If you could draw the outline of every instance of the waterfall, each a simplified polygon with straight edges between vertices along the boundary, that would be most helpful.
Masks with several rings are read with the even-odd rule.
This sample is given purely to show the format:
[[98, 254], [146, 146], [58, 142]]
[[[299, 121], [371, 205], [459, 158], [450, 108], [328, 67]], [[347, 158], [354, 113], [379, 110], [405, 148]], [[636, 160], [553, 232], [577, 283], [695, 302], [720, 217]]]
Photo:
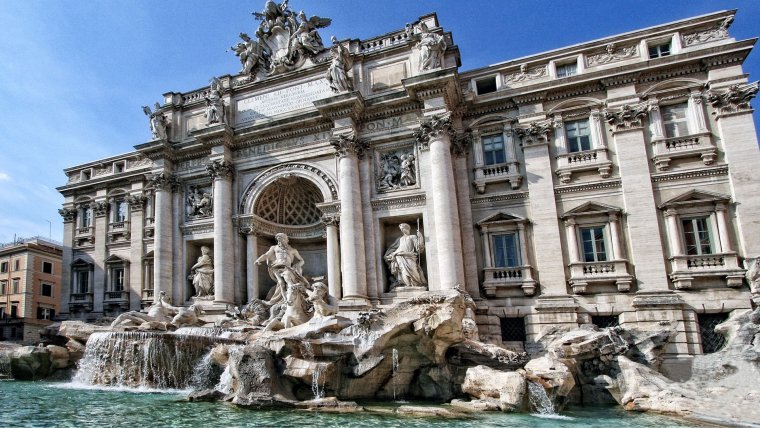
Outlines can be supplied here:
[[147, 332], [100, 332], [92, 334], [87, 342], [85, 352], [74, 378], [75, 383], [94, 385], [118, 386], [153, 389], [185, 389], [197, 384], [204, 384], [209, 381], [200, 378], [211, 374], [211, 361], [206, 359], [209, 349], [216, 343], [230, 341], [224, 339], [208, 336]]
[[397, 398], [396, 389], [396, 376], [398, 372], [399, 368], [399, 356], [397, 348], [392, 348], [392, 374], [393, 394], [394, 402]]
[[544, 387], [537, 383], [532, 381], [527, 382], [530, 404], [532, 409], [539, 415], [556, 415], [554, 407], [545, 390]]
[[176, 335], [197, 336], [218, 337], [225, 338], [229, 338], [230, 333], [234, 330], [227, 329], [220, 327], [181, 327], [172, 333]]
[[324, 397], [324, 384], [320, 390], [320, 386], [319, 381], [324, 369], [323, 365], [319, 363], [315, 363], [316, 365], [312, 375], [312, 391], [314, 395], [314, 399], [320, 399]]

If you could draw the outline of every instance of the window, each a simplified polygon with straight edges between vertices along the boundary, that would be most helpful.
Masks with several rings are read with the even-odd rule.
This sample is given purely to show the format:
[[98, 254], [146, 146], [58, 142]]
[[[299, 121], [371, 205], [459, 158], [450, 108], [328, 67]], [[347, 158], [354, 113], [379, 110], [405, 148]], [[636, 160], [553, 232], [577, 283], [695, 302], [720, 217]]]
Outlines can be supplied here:
[[8, 271], [8, 262], [4, 262], [0, 263], [0, 273], [7, 273]]
[[661, 108], [661, 112], [665, 136], [669, 138], [680, 137], [689, 135], [687, 119], [687, 103], [675, 104], [677, 105], [664, 106]]
[[55, 310], [51, 308], [45, 307], [38, 307], [37, 310], [37, 319], [46, 320], [51, 320], [54, 318], [55, 314]]
[[568, 63], [556, 66], [556, 74], [557, 78], [562, 78], [572, 76], [577, 74], [577, 62]]
[[597, 226], [595, 227], [590, 227], [580, 228], [584, 261], [587, 262], [592, 262], [607, 261], [604, 228], [603, 226]]
[[48, 274], [52, 274], [53, 272], [53, 264], [49, 262], [43, 262], [42, 269], [43, 273]]
[[10, 317], [13, 318], [17, 318], [18, 316], [18, 303], [16, 302], [11, 304]]
[[77, 294], [83, 294], [89, 292], [89, 271], [83, 270], [76, 272], [76, 286]]
[[4, 295], [7, 294], [8, 289], [7, 288], [7, 281], [0, 281], [0, 294]]
[[565, 125], [566, 134], [569, 152], [577, 152], [591, 150], [590, 132], [588, 119], [579, 121], [567, 122]]
[[716, 313], [714, 314], [698, 314], [697, 319], [700, 331], [700, 335], [702, 347], [702, 353], [707, 354], [717, 352], [725, 346], [726, 342], [725, 336], [715, 331], [715, 327], [728, 319], [728, 313]]
[[82, 207], [81, 210], [81, 220], [80, 227], [84, 228], [86, 227], [90, 227], [92, 223], [92, 209], [89, 207]]
[[127, 215], [127, 203], [123, 200], [119, 200], [114, 202], [113, 218], [113, 222], [117, 223], [126, 221]]
[[125, 161], [121, 161], [123, 162], [114, 162], [113, 165], [113, 172], [116, 173], [120, 173], [125, 171]]
[[480, 95], [495, 92], [497, 91], [496, 79], [493, 75], [492, 77], [487, 78], [476, 81], [476, 86], [477, 94]]
[[20, 281], [18, 278], [14, 278], [13, 280], [12, 278], [12, 294], [19, 294], [20, 292]]
[[619, 317], [615, 315], [608, 316], [604, 315], [595, 315], [597, 316], [591, 315], [591, 323], [600, 328], [614, 327], [619, 325]]
[[520, 265], [519, 243], [517, 233], [510, 233], [512, 234], [494, 235], [493, 237], [494, 267], [516, 267]]
[[15, 259], [13, 265], [14, 266], [13, 269], [15, 271], [19, 271], [20, 269], [20, 261], [19, 259]]
[[484, 136], [482, 140], [484, 155], [484, 160], [486, 165], [492, 165], [504, 163], [506, 162], [504, 140], [502, 134], [494, 134], [496, 135]]
[[526, 334], [524, 318], [522, 317], [512, 317], [508, 318], [500, 318], [502, 342], [525, 342], [527, 338]]
[[669, 40], [668, 42], [659, 44], [650, 45], [648, 49], [649, 51], [649, 58], [652, 59], [667, 56], [671, 54], [671, 44]]
[[82, 181], [90, 180], [92, 175], [90, 170], [84, 170], [83, 172], [82, 170], [81, 177]]
[[4, 319], [7, 317], [6, 308], [3, 304], [1, 307], [0, 305], [0, 319]]
[[53, 285], [45, 283], [41, 283], [41, 294], [42, 296], [51, 297], [53, 296]]
[[124, 278], [125, 271], [123, 267], [117, 267], [112, 269], [111, 282], [111, 291], [124, 291]]
[[687, 255], [698, 255], [713, 254], [710, 233], [708, 225], [709, 217], [698, 217], [682, 219], [682, 223], [685, 247]]

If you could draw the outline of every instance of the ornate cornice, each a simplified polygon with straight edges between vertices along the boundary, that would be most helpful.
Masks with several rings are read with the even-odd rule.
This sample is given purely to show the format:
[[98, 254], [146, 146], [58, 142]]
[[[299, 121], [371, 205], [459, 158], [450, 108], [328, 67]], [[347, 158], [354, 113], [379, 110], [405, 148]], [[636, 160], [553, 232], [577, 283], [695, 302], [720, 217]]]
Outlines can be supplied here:
[[95, 217], [101, 217], [106, 216], [109, 210], [110, 205], [107, 201], [101, 201], [97, 202], [94, 202], [90, 205], [93, 211]]
[[735, 17], [731, 16], [728, 16], [715, 27], [710, 29], [695, 32], [682, 35], [681, 39], [683, 47], [688, 47], [729, 38], [728, 29]]
[[586, 58], [586, 65], [590, 67], [603, 65], [628, 59], [635, 58], [639, 56], [637, 44], [617, 49], [615, 43], [610, 43], [605, 46], [605, 52], [596, 54], [588, 55]]
[[342, 158], [348, 156], [355, 156], [361, 160], [364, 156], [365, 152], [369, 149], [369, 141], [359, 139], [353, 134], [344, 134], [330, 138], [330, 143], [336, 151], [336, 157]]
[[474, 198], [470, 198], [470, 202], [474, 205], [484, 204], [503, 201], [512, 200], [526, 199], [530, 196], [528, 191], [523, 191], [521, 192], [514, 192], [494, 194], [481, 197]]
[[174, 191], [179, 187], [180, 183], [178, 179], [172, 174], [164, 172], [161, 172], [150, 177], [149, 180], [151, 187], [157, 190], [168, 191]]
[[61, 216], [63, 219], [64, 223], [69, 223], [74, 221], [76, 217], [77, 211], [76, 209], [66, 208], [62, 208], [58, 210], [58, 212]]
[[724, 165], [710, 168], [701, 168], [685, 171], [671, 172], [652, 175], [651, 180], [656, 183], [661, 182], [681, 180], [705, 177], [723, 176], [728, 175], [728, 166]]
[[206, 164], [206, 170], [209, 176], [215, 179], [231, 179], [233, 174], [234, 170], [233, 164], [227, 160], [219, 159], [220, 160], [215, 160], [208, 164]]
[[526, 126], [514, 128], [516, 134], [521, 140], [521, 144], [523, 147], [546, 143], [549, 141], [549, 133], [555, 126], [553, 122], [549, 121], [536, 121], [530, 123]]
[[431, 140], [439, 138], [445, 135], [451, 136], [455, 133], [452, 127], [450, 115], [432, 115], [430, 118], [421, 122], [419, 128], [413, 132], [413, 136], [423, 150], [428, 149]]
[[707, 100], [716, 110], [713, 114], [731, 113], [749, 110], [751, 111], [750, 100], [757, 95], [759, 82], [755, 82], [746, 84], [737, 84], [731, 85], [728, 89], [721, 93], [716, 92], [712, 90], [708, 91]]
[[397, 208], [424, 206], [426, 201], [426, 197], [425, 194], [419, 194], [415, 195], [405, 196], [390, 198], [378, 199], [371, 201], [373, 211], [385, 210]]
[[615, 132], [624, 131], [635, 129], [642, 127], [642, 119], [647, 115], [648, 107], [646, 104], [640, 104], [631, 106], [626, 104], [620, 110], [616, 112], [606, 109], [603, 110], [604, 117], [608, 124], [612, 126], [611, 131]]
[[605, 181], [583, 184], [578, 185], [558, 186], [554, 189], [555, 194], [561, 194], [579, 192], [584, 192], [607, 189], [614, 188], [618, 188], [622, 186], [621, 180], [609, 180]]

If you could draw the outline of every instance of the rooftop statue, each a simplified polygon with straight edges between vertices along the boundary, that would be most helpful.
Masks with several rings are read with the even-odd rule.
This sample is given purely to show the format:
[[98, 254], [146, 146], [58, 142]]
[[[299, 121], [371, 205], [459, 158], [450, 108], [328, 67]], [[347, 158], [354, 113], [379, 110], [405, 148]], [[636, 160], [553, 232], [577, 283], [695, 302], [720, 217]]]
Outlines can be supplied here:
[[349, 91], [353, 91], [353, 83], [349, 73], [351, 69], [350, 60], [350, 56], [347, 49], [333, 36], [331, 39], [333, 43], [333, 47], [331, 48], [332, 60], [330, 67], [328, 69], [326, 77], [333, 92], [337, 93]]
[[419, 61], [419, 70], [422, 71], [438, 68], [442, 66], [443, 54], [447, 47], [444, 36], [430, 31], [425, 23], [421, 23], [417, 28], [419, 32], [413, 35], [413, 39], [418, 40], [418, 45], [420, 50]]
[[222, 83], [219, 78], [214, 77], [211, 80], [209, 95], [205, 97], [207, 105], [205, 114], [207, 125], [218, 124], [225, 124], [226, 122], [225, 107], [224, 102], [221, 97]]
[[144, 113], [149, 117], [150, 121], [150, 129], [152, 133], [153, 139], [167, 140], [167, 130], [168, 124], [165, 116], [161, 113], [159, 111], [161, 107], [157, 101], [155, 104], [155, 111], [152, 112], [149, 106], [143, 106], [142, 108]]

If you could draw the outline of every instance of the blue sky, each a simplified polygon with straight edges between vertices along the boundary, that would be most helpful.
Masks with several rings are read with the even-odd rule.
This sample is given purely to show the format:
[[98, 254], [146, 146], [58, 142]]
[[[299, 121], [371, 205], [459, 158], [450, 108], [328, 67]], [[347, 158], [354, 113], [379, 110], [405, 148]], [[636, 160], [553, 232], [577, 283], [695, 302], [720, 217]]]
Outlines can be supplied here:
[[[48, 235], [51, 221], [53, 239], [62, 238], [62, 221], [57, 212], [63, 199], [54, 188], [65, 183], [63, 168], [130, 151], [151, 136], [141, 106], [154, 104], [166, 92], [191, 90], [205, 85], [212, 76], [236, 73], [240, 67], [236, 57], [226, 50], [237, 41], [238, 32], [253, 33], [256, 25], [250, 12], [262, 10], [264, 0], [235, 1], [231, 0], [110, 0], [106, 1], [0, 0], [0, 203], [0, 243], [11, 241], [15, 236]], [[760, 36], [760, 2], [752, 0], [626, 1], [569, 0], [561, 1], [485, 1], [379, 0], [374, 3], [344, 0], [290, 0], [291, 9], [334, 19], [331, 26], [320, 31], [323, 39], [368, 38], [399, 29], [426, 13], [437, 12], [442, 26], [452, 32], [462, 55], [462, 71], [573, 44], [724, 9], [739, 9], [730, 33], [739, 40]], [[760, 78], [760, 54], [753, 52], [744, 65], [752, 80]]]

